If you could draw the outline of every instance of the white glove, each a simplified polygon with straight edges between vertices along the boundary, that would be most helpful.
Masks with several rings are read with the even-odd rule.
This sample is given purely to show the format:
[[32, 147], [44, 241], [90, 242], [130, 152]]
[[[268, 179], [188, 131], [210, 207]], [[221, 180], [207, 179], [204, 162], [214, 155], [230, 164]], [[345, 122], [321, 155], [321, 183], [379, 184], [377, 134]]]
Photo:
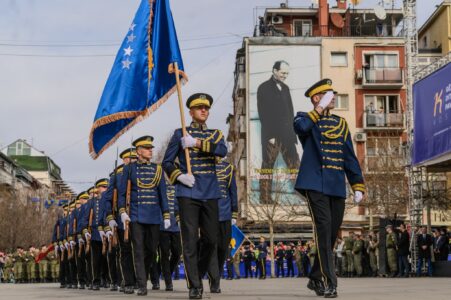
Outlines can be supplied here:
[[231, 223], [232, 225], [236, 225], [237, 221], [236, 219], [232, 218]]
[[78, 239], [79, 244], [84, 244], [84, 240], [81, 238]]
[[183, 174], [177, 177], [177, 179], [178, 181], [187, 186], [191, 188], [193, 187], [195, 183], [195, 179], [193, 175], [191, 174]]
[[65, 249], [64, 245], [60, 245], [60, 250], [62, 251], [66, 250]]
[[64, 245], [66, 249], [69, 249], [69, 244], [67, 241]]
[[170, 219], [164, 219], [164, 229], [168, 229], [171, 225], [171, 223]]
[[271, 138], [269, 141], [270, 144], [274, 145], [275, 143], [275, 138]]
[[125, 227], [126, 221], [131, 222], [131, 220], [129, 216], [128, 217], [127, 212], [126, 214], [125, 212], [121, 214], [121, 220], [124, 226], [124, 231], [125, 229]]
[[334, 96], [334, 95], [333, 91], [328, 91], [322, 98], [319, 103], [319, 106], [324, 109], [328, 108], [327, 107], [331, 102]]
[[358, 204], [362, 201], [363, 197], [363, 193], [360, 191], [355, 191], [354, 196], [354, 201], [357, 205]]
[[72, 249], [76, 244], [76, 242], [74, 241], [70, 241], [70, 245]]
[[58, 247], [55, 247], [54, 253], [55, 251], [55, 256], [58, 256]]
[[111, 220], [110, 222], [109, 220], [109, 226], [112, 230], [119, 225], [117, 223], [115, 220]]
[[85, 235], [85, 239], [88, 240], [91, 238], [91, 234], [88, 232], [86, 232]]
[[102, 242], [105, 236], [106, 239], [106, 235], [104, 231], [102, 230], [100, 231], [99, 232], [100, 235]]
[[111, 231], [107, 231], [105, 235], [106, 235], [107, 240], [111, 239], [109, 238], [113, 236], [113, 232]]
[[197, 143], [197, 139], [192, 137], [192, 136], [188, 134], [188, 135], [185, 136], [181, 138], [181, 141], [183, 149], [187, 148], [191, 148], [195, 147]]

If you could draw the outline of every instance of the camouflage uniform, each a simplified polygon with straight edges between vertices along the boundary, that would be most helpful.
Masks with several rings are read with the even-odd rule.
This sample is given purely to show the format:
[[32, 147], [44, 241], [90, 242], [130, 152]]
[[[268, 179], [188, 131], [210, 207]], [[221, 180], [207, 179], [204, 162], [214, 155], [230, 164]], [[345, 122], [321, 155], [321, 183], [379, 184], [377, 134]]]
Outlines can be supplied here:
[[310, 271], [313, 266], [315, 259], [316, 254], [317, 256], [317, 249], [316, 244], [313, 244], [308, 254], [310, 265]]
[[387, 234], [386, 239], [387, 256], [390, 275], [390, 276], [394, 276], [396, 274], [397, 270], [397, 251], [396, 247], [397, 243], [397, 238], [395, 232], [390, 232], [392, 233]]
[[16, 251], [13, 256], [14, 270], [14, 275], [15, 281], [16, 283], [23, 282], [26, 280], [25, 266], [25, 260], [24, 253], [20, 254], [18, 253], [20, 252]]
[[9, 283], [10, 281], [14, 279], [13, 269], [14, 267], [13, 259], [11, 255], [7, 255], [5, 259], [5, 262], [3, 272], [3, 282]]
[[354, 240], [350, 237], [349, 236], [344, 239], [345, 243], [344, 247], [345, 251], [346, 265], [347, 265], [346, 268], [347, 275], [348, 277], [352, 276], [352, 275], [354, 271], [354, 264], [352, 252], [354, 243]]
[[28, 280], [28, 282], [33, 283], [36, 281], [36, 274], [37, 269], [34, 255], [35, 254], [30, 251], [27, 251], [25, 256], [26, 264], [26, 276]]
[[357, 276], [360, 277], [362, 274], [362, 252], [364, 244], [362, 240], [360, 239], [358, 239], [354, 241], [352, 250], [354, 267], [356, 271]]
[[39, 262], [39, 277], [41, 282], [45, 282], [47, 280], [48, 276], [49, 263], [49, 259], [47, 256], [43, 256]]
[[379, 243], [376, 237], [373, 237], [373, 240], [371, 241], [370, 242], [368, 249], [369, 250], [370, 266], [373, 273], [373, 276], [377, 276], [378, 268], [378, 255], [379, 249], [378, 251]]
[[57, 256], [56, 256], [54, 251], [50, 251], [47, 256], [47, 258], [50, 264], [50, 272], [51, 278], [53, 282], [56, 282], [59, 277], [59, 262]]

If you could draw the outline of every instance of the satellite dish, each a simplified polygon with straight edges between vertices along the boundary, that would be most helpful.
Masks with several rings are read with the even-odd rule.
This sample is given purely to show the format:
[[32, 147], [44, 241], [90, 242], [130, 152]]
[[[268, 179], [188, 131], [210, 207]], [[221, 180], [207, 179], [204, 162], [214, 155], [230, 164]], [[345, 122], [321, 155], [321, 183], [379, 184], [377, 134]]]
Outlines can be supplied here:
[[343, 17], [340, 14], [336, 13], [332, 13], [331, 16], [331, 20], [334, 26], [338, 28], [343, 28], [345, 24], [344, 23]]
[[375, 6], [374, 11], [374, 12], [376, 16], [379, 20], [385, 20], [387, 15], [386, 12], [386, 10], [381, 6]]

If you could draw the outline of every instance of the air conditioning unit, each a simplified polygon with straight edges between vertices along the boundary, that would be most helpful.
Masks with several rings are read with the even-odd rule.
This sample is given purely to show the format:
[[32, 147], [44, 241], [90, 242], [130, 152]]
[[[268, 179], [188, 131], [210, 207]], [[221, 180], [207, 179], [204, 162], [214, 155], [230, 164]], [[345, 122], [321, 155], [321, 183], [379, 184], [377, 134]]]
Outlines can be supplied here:
[[360, 80], [361, 79], [363, 78], [363, 71], [360, 69], [358, 69], [356, 73], [356, 78]]
[[358, 142], [365, 142], [367, 139], [366, 133], [360, 132], [359, 133], [355, 133], [354, 138], [355, 141]]
[[282, 16], [274, 15], [276, 16], [272, 16], [271, 22], [273, 23], [271, 24], [282, 24], [283, 22], [283, 18]]

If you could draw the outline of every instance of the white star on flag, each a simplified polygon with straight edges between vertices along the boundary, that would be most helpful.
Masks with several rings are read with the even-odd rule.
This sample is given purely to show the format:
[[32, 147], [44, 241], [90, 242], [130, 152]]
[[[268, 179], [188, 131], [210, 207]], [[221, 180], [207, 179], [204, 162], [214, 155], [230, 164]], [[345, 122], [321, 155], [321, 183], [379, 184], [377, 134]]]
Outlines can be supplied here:
[[129, 69], [130, 69], [130, 65], [134, 62], [131, 61], [127, 58], [126, 60], [122, 61], [123, 67], [121, 68], [126, 69], [124, 68]]
[[124, 55], [132, 56], [131, 55], [131, 54], [133, 50], [129, 45], [128, 48], [123, 49], [125, 53]]
[[132, 23], [130, 26], [129, 30], [132, 31], [133, 31], [136, 25], [137, 24]]
[[135, 41], [133, 40], [137, 37], [132, 34], [134, 33], [132, 33], [128, 36], [127, 37], [129, 43]]

